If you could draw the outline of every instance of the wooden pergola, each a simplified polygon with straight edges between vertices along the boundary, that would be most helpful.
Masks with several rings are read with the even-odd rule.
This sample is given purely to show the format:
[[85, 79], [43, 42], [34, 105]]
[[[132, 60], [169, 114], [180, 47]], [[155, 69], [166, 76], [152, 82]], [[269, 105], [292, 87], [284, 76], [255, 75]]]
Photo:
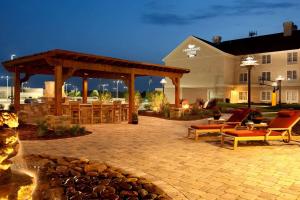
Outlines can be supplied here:
[[81, 77], [83, 82], [82, 85], [82, 95], [83, 103], [87, 103], [88, 83], [88, 78], [95, 78], [118, 79], [123, 80], [128, 87], [129, 95], [129, 123], [132, 123], [132, 114], [134, 111], [134, 100], [135, 86], [134, 82], [136, 77], [141, 76], [154, 76], [169, 77], [175, 86], [175, 103], [176, 107], [180, 107], [180, 79], [184, 73], [189, 73], [189, 69], [147, 63], [137, 62], [114, 58], [69, 51], [57, 49], [36, 54], [17, 58], [17, 59], [6, 61], [1, 64], [10, 72], [14, 73], [14, 105], [17, 112], [20, 108], [20, 95], [21, 83], [26, 81], [33, 75], [41, 74], [46, 75], [54, 75], [55, 81], [55, 113], [57, 116], [62, 115], [62, 86], [67, 79], [71, 77]]

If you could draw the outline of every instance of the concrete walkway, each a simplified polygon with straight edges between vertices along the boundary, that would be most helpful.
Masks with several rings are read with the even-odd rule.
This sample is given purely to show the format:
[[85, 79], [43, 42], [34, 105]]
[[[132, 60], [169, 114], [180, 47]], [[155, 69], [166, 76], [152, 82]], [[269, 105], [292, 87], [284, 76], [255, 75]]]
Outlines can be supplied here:
[[148, 117], [139, 117], [139, 125], [119, 124], [107, 124], [87, 126], [93, 133], [87, 136], [66, 139], [47, 141], [22, 141], [23, 149], [25, 154], [45, 154], [74, 157], [84, 157], [94, 160], [98, 160], [129, 171], [136, 175], [148, 178], [163, 189], [174, 199], [274, 199], [300, 199], [300, 144], [294, 143], [289, 145], [278, 142], [274, 142], [269, 146], [258, 143], [250, 145], [243, 145], [235, 151], [229, 148], [220, 148], [219, 137], [209, 137], [201, 138], [198, 142], [185, 138], [188, 126], [193, 122], [174, 121]]

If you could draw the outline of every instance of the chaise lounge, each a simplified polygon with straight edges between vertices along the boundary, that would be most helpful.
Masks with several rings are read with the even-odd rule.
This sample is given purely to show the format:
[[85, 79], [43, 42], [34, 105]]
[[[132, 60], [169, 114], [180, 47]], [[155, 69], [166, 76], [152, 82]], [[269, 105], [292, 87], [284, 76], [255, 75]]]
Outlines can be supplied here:
[[188, 128], [188, 133], [187, 137], [189, 138], [191, 135], [195, 135], [195, 140], [198, 140], [199, 136], [207, 133], [220, 133], [224, 131], [233, 130], [235, 130], [237, 126], [240, 126], [244, 119], [245, 120], [246, 119], [251, 111], [251, 109], [247, 108], [240, 108], [242, 109], [237, 109], [233, 111], [233, 113], [229, 119], [225, 122], [221, 124], [210, 124], [190, 125], [192, 126]]
[[223, 147], [225, 138], [229, 138], [229, 139], [233, 140], [233, 147], [234, 151], [237, 147], [239, 141], [264, 141], [277, 140], [281, 140], [285, 142], [290, 142], [292, 139], [292, 128], [300, 119], [300, 111], [292, 110], [283, 110], [278, 112], [277, 117], [272, 120], [267, 128], [268, 129], [260, 130], [255, 129], [251, 130], [224, 130], [221, 134], [221, 147], [222, 145]]

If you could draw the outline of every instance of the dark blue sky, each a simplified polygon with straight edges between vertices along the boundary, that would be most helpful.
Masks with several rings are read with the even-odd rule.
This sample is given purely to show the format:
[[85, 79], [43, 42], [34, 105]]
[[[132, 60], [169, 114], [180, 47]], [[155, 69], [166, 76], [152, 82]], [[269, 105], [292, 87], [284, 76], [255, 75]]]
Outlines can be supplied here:
[[[221, 35], [223, 40], [247, 37], [249, 30], [256, 30], [259, 35], [282, 32], [282, 22], [289, 20], [300, 26], [300, 4], [298, 0], [215, 0], [208, 1], [190, 0], [113, 0], [107, 1], [99, 0], [0, 0], [0, 61], [8, 60], [12, 53], [20, 56], [58, 48], [132, 60], [156, 63], [162, 63], [162, 58], [166, 55], [188, 36], [193, 35], [209, 40], [215, 35]], [[30, 81], [30, 87], [43, 86], [44, 77], [33, 77]], [[141, 90], [147, 87], [148, 79], [139, 79], [136, 86]], [[153, 80], [153, 86], [159, 86], [160, 77]], [[0, 74], [6, 73], [1, 65]], [[6, 81], [0, 80], [0, 85], [4, 85]], [[91, 85], [95, 85], [97, 81], [93, 80]], [[76, 84], [80, 87], [81, 81]], [[70, 82], [76, 83], [76, 79]]]

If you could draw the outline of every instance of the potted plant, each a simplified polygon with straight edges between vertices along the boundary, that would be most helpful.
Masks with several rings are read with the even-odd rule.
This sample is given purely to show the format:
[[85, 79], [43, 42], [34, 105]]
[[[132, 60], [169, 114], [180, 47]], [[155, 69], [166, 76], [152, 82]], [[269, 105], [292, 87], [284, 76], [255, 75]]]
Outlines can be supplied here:
[[219, 120], [221, 116], [221, 112], [220, 112], [219, 108], [215, 108], [214, 110], [213, 108], [213, 116], [214, 120]]
[[138, 114], [137, 113], [133, 113], [132, 116], [132, 124], [138, 124]]

